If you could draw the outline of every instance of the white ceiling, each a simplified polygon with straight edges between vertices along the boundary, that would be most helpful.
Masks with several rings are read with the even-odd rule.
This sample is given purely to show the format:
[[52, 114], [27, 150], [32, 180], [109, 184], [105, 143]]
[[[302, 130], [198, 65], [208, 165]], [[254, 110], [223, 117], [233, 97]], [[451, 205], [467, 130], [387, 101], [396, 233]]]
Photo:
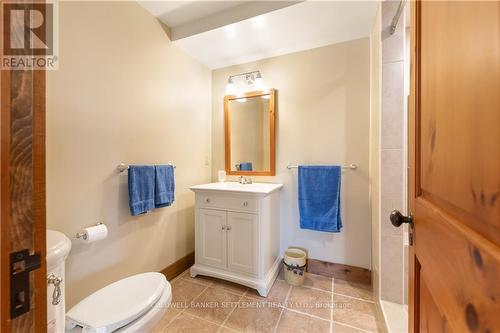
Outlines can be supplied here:
[[[177, 38], [172, 38], [174, 44], [208, 67], [214, 69], [305, 50], [370, 36], [378, 4], [376, 1], [309, 1], [297, 3], [287, 3], [286, 7], [277, 9], [267, 8], [263, 14], [243, 19], [233, 19], [227, 14], [241, 12], [241, 8], [248, 8], [249, 2], [202, 2], [170, 2], [142, 3], [142, 5], [172, 29], [178, 28]], [[220, 24], [225, 20], [230, 24]], [[217, 24], [206, 24], [215, 22], [217, 16]], [[178, 15], [174, 12], [183, 13]]]
[[140, 1], [141, 5], [145, 7], [150, 12], [164, 23], [171, 28], [177, 27], [187, 23], [191, 23], [203, 18], [217, 13], [240, 5], [244, 3], [244, 1]]
[[263, 14], [301, 2], [302, 0], [283, 0], [275, 1], [271, 0], [219, 1], [200, 0], [196, 1], [146, 1], [142, 0], [138, 2], [149, 11], [163, 23], [170, 28], [170, 38], [172, 41], [184, 38], [221, 27]]

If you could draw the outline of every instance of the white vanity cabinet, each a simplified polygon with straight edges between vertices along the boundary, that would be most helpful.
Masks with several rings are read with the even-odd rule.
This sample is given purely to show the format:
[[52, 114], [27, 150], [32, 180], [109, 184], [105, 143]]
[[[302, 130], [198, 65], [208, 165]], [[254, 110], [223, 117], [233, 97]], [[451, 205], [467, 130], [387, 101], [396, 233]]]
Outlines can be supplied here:
[[274, 184], [258, 183], [242, 185], [231, 183], [214, 183], [190, 187], [195, 193], [195, 264], [191, 269], [191, 276], [202, 275], [210, 276], [238, 283], [256, 289], [262, 296], [266, 296], [279, 271], [281, 260], [279, 253], [280, 231], [279, 194], [283, 184]]

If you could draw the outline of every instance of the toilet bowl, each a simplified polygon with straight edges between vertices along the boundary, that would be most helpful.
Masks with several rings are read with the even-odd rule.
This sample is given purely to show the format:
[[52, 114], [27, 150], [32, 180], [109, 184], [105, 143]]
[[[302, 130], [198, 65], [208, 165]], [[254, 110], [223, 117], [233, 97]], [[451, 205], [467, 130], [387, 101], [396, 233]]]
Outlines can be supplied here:
[[171, 287], [163, 274], [155, 272], [150, 272], [134, 275], [115, 282], [91, 294], [72, 307], [69, 311], [65, 313], [65, 261], [71, 249], [71, 241], [62, 233], [47, 229], [47, 273], [62, 280], [59, 284], [60, 292], [55, 293], [55, 285], [49, 283], [47, 293], [48, 324], [46, 332], [96, 333], [109, 333], [114, 332], [118, 333], [147, 332], [153, 329], [166, 312], [172, 296]]

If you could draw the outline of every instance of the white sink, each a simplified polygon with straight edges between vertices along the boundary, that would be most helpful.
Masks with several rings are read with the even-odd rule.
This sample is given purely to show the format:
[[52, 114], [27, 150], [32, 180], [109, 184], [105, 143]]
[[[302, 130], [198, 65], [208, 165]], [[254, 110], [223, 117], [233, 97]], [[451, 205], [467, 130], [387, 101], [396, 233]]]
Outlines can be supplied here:
[[249, 193], [262, 194], [266, 195], [276, 191], [282, 188], [284, 184], [266, 183], [259, 183], [245, 184], [241, 184], [237, 182], [223, 182], [219, 183], [212, 183], [193, 186], [189, 188], [194, 191], [198, 190], [211, 191], [238, 192], [243, 193]]

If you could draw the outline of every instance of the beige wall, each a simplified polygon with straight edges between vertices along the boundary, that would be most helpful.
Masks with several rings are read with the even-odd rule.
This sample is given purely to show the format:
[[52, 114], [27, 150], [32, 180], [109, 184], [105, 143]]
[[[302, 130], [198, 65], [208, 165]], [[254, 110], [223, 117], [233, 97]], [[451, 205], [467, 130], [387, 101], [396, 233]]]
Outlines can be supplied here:
[[403, 14], [394, 34], [389, 34], [390, 26], [399, 3], [392, 1], [382, 1], [381, 6], [381, 17], [382, 63], [381, 67], [382, 79], [381, 109], [380, 174], [381, 204], [380, 235], [380, 279], [381, 283], [380, 298], [384, 300], [404, 304], [404, 254], [404, 227], [396, 228], [390, 223], [389, 215], [392, 210], [397, 209], [406, 215], [406, 186], [406, 139], [405, 96], [404, 92], [405, 80], [404, 70], [405, 26]]
[[381, 77], [380, 73], [381, 69], [381, 14], [379, 7], [375, 20], [370, 37], [370, 78], [371, 83], [370, 108], [370, 199], [372, 222], [372, 283], [375, 299], [378, 300], [380, 296], [380, 129]]
[[[371, 214], [369, 204], [369, 132], [370, 110], [370, 58], [369, 39], [365, 38], [251, 63], [215, 70], [212, 77], [212, 154], [213, 158], [212, 179], [217, 180], [217, 170], [224, 169], [224, 137], [223, 104], [224, 90], [228, 75], [259, 69], [269, 87], [278, 89], [277, 132], [277, 177], [260, 177], [255, 180], [271, 182], [280, 182], [285, 185], [281, 197], [281, 249], [293, 245], [305, 247], [312, 258], [370, 268], [371, 264]], [[297, 201], [297, 170], [286, 170], [287, 163], [298, 164], [340, 164], [357, 163], [360, 169], [343, 171], [342, 182], [342, 207], [344, 227], [341, 233], [333, 234], [299, 229]]]
[[[100, 221], [109, 227], [109, 236], [106, 240], [87, 245], [74, 245], [67, 263], [67, 306], [72, 306], [83, 297], [107, 284], [132, 274], [147, 271], [158, 271], [193, 251], [194, 196], [187, 187], [210, 181], [210, 126], [211, 72], [172, 45], [156, 20], [135, 2], [60, 2], [60, 26], [59, 30], [60, 70], [47, 72], [47, 223], [49, 228], [73, 235], [80, 229]], [[170, 161], [176, 164], [176, 200], [172, 207], [160, 209], [139, 217], [131, 217], [128, 208], [127, 173], [117, 174], [116, 167], [120, 162], [135, 164], [166, 163]]]

